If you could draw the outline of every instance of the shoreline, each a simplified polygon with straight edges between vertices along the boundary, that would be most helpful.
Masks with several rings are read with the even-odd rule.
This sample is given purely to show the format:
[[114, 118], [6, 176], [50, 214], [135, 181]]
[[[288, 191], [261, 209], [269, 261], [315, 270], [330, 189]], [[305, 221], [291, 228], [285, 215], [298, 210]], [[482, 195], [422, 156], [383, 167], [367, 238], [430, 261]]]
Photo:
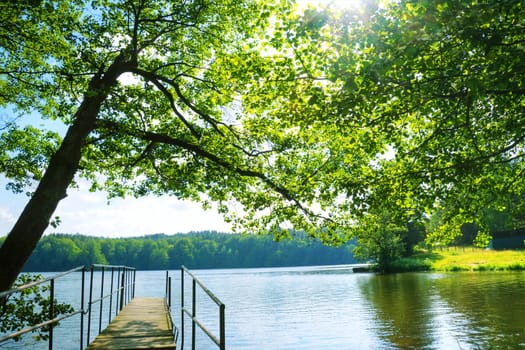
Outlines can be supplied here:
[[[419, 250], [409, 257], [402, 258], [394, 262], [388, 272], [390, 273], [413, 272], [471, 272], [494, 271], [525, 271], [525, 250], [489, 250], [471, 247], [452, 247], [439, 250]], [[362, 268], [353, 271], [356, 272], [377, 272], [372, 268]]]

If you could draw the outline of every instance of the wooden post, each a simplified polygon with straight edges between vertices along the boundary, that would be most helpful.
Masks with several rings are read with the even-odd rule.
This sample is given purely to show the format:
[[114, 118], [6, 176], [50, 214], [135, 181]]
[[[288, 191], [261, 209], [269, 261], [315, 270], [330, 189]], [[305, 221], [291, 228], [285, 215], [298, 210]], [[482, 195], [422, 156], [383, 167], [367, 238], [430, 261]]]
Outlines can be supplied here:
[[169, 277], [168, 280], [168, 305], [171, 310], [171, 277]]
[[85, 312], [84, 308], [85, 288], [85, 266], [83, 266], [82, 269], [81, 293], [81, 297], [80, 306], [81, 310], [80, 321], [80, 350], [83, 350], [83, 344], [84, 318]]

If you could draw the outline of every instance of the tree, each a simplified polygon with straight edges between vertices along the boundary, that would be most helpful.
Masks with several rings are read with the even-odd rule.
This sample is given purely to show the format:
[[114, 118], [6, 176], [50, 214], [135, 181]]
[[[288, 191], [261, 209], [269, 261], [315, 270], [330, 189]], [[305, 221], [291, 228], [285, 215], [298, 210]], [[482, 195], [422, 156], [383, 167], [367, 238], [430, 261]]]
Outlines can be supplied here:
[[[270, 36], [284, 36], [277, 28], [293, 12], [289, 2], [213, 0], [185, 1], [146, 0], [81, 1], [42, 1], [36, 7], [4, 3], [0, 23], [0, 104], [21, 115], [30, 113], [64, 122], [68, 130], [62, 140], [52, 133], [32, 127], [23, 129], [13, 122], [0, 136], [0, 171], [11, 180], [10, 188], [20, 192], [29, 189], [31, 198], [0, 249], [0, 291], [11, 285], [49, 223], [57, 205], [77, 176], [91, 180], [93, 190], [106, 190], [110, 196], [165, 194], [203, 202], [205, 207], [214, 200], [226, 218], [249, 229], [277, 232], [283, 223], [304, 228], [314, 234], [318, 227], [334, 225], [309, 209], [316, 196], [308, 182], [315, 182], [315, 168], [307, 162], [304, 168], [296, 168], [306, 156], [295, 132], [293, 120], [275, 112], [289, 90], [287, 80], [295, 80], [289, 54], [265, 48], [274, 40]], [[232, 201], [237, 202], [242, 211], [231, 212], [226, 205]]]
[[[390, 6], [362, 27], [363, 40], [357, 54], [362, 74], [369, 77], [360, 88], [367, 88], [367, 96], [375, 107], [371, 118], [380, 130], [395, 153], [393, 160], [385, 160], [383, 179], [393, 182], [388, 188], [399, 196], [405, 194], [404, 206], [425, 208], [446, 207], [449, 215], [459, 215], [465, 217], [459, 223], [475, 218], [480, 209], [486, 207], [496, 208], [507, 202], [509, 197], [522, 193], [525, 184], [522, 176], [524, 167], [523, 108], [525, 79], [521, 73], [524, 33], [520, 28], [525, 8], [520, 1], [497, 1], [475, 2], [452, 1], [444, 3], [435, 2], [405, 1]], [[347, 80], [354, 78], [347, 72]]]
[[[328, 155], [340, 155], [338, 167], [328, 175], [329, 192], [345, 193], [351, 203], [340, 206], [355, 212], [372, 212], [384, 207], [394, 216], [404, 216], [406, 212], [431, 214], [440, 209], [447, 222], [476, 222], [481, 209], [506, 207], [509, 198], [520, 195], [525, 188], [525, 147], [523, 109], [525, 98], [525, 78], [522, 74], [525, 34], [522, 29], [525, 7], [521, 1], [443, 1], [390, 1], [379, 9], [370, 1], [360, 14], [356, 12], [310, 11], [308, 23], [317, 25], [315, 30], [304, 36], [297, 51], [304, 55], [310, 72], [325, 83], [319, 85], [319, 92], [310, 98], [311, 106], [304, 105], [299, 113], [330, 139]], [[316, 52], [315, 61], [307, 52]]]
[[[0, 290], [8, 287], [31, 252], [76, 175], [92, 180], [92, 190], [105, 189], [111, 196], [167, 194], [203, 202], [205, 207], [214, 201], [225, 218], [249, 232], [269, 232], [286, 237], [289, 233], [283, 226], [305, 231], [333, 245], [346, 241], [352, 233], [347, 227], [363, 214], [387, 210], [396, 223], [401, 218], [446, 208], [445, 216], [462, 216], [454, 222], [471, 222], [481, 206], [501, 207], [509, 196], [525, 193], [523, 102], [525, 98], [525, 78], [522, 73], [524, 5], [520, 1], [442, 2], [404, 0], [382, 6], [367, 0], [361, 13], [309, 8], [298, 15], [287, 1], [214, 1], [120, 0], [87, 2], [76, 0], [61, 2], [43, 1], [32, 7], [6, 5], [0, 16], [0, 104], [22, 113], [37, 112], [43, 117], [62, 120], [69, 127], [63, 139], [35, 127], [24, 130], [11, 122], [0, 138], [0, 171], [12, 180], [11, 188], [21, 192], [35, 179], [39, 185], [0, 250]], [[239, 210], [230, 210], [230, 202], [237, 202]]]
[[378, 270], [383, 273], [390, 271], [393, 263], [401, 257], [406, 249], [402, 240], [402, 236], [407, 234], [407, 228], [396, 223], [388, 211], [383, 211], [378, 213], [364, 215], [355, 234], [358, 239], [358, 244], [354, 251], [356, 258], [363, 260], [372, 260], [376, 265]]

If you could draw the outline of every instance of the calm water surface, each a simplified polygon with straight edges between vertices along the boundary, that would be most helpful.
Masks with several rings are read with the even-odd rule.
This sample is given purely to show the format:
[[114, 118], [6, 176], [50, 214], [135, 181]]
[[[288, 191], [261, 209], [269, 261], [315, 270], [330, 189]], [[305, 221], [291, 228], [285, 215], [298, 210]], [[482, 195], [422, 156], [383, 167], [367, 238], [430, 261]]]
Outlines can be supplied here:
[[[257, 269], [201, 270], [193, 271], [226, 305], [226, 349], [250, 350], [273, 349], [490, 349], [525, 349], [525, 273], [486, 272], [478, 273], [411, 273], [381, 276], [372, 274], [354, 274], [349, 267], [324, 267]], [[163, 296], [165, 272], [137, 272], [136, 296]], [[78, 319], [62, 323], [55, 333], [55, 349], [78, 349]], [[218, 335], [218, 308], [199, 292], [197, 315]], [[59, 296], [70, 302], [77, 300], [79, 275], [57, 286]], [[180, 272], [172, 271], [173, 284], [174, 322], [180, 326]], [[200, 350], [218, 349], [199, 331], [195, 347]], [[189, 323], [187, 318], [184, 348], [191, 349]], [[25, 349], [45, 349], [46, 345], [41, 346], [25, 343]], [[191, 295], [188, 288], [185, 300]]]

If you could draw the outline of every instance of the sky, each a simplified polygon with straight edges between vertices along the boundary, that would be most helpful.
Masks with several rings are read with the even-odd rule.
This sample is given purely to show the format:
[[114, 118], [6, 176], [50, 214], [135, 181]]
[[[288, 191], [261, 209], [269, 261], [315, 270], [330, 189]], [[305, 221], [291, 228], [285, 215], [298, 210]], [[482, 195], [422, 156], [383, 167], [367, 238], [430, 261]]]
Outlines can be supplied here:
[[[182, 201], [170, 196], [148, 196], [137, 199], [133, 198], [113, 198], [109, 203], [105, 192], [90, 192], [88, 182], [77, 178], [78, 188], [67, 189], [68, 196], [60, 202], [58, 207], [53, 216], [60, 217], [60, 225], [56, 228], [49, 226], [45, 234], [56, 233], [81, 234], [85, 235], [117, 238], [148, 235], [158, 233], [172, 234], [196, 231], [208, 231], [231, 232], [231, 228], [214, 209], [204, 211], [199, 203], [188, 201]], [[7, 180], [0, 174], [0, 236], [7, 235], [30, 198], [24, 194], [14, 194], [6, 188]], [[66, 130], [63, 124], [41, 119], [39, 115], [34, 114], [16, 122], [20, 125], [30, 124], [53, 130], [64, 136]], [[0, 109], [0, 121], [7, 117], [12, 111], [8, 109]]]
[[[92, 193], [87, 190], [87, 183], [80, 183], [80, 189], [69, 189], [67, 198], [61, 201], [54, 215], [60, 217], [61, 224], [56, 228], [48, 227], [45, 234], [54, 233], [78, 233], [87, 235], [109, 237], [121, 237], [140, 236], [157, 233], [173, 234], [195, 231], [213, 230], [223, 232], [231, 232], [231, 227], [223, 221], [221, 216], [214, 210], [204, 211], [198, 203], [186, 201], [181, 201], [169, 196], [158, 197], [150, 196], [137, 199], [132, 198], [120, 199], [113, 199], [108, 205], [105, 192]], [[4, 236], [9, 232], [29, 198], [24, 194], [13, 194], [5, 189], [5, 178], [0, 183], [0, 236]]]
[[[92, 193], [88, 191], [88, 183], [79, 182], [79, 189], [69, 189], [67, 198], [61, 201], [54, 215], [60, 217], [60, 225], [56, 228], [49, 226], [45, 233], [78, 233], [86, 235], [109, 237], [121, 237], [140, 236], [158, 233], [172, 234], [196, 231], [213, 230], [223, 232], [231, 232], [231, 228], [214, 209], [204, 211], [198, 203], [178, 200], [173, 197], [158, 197], [150, 196], [137, 199], [132, 198], [120, 199], [114, 199], [108, 204], [105, 192]], [[5, 189], [6, 179], [0, 176], [0, 236], [7, 235], [29, 199], [25, 194], [14, 194]], [[329, 1], [332, 5], [344, 7], [357, 4], [360, 0], [333, 0]], [[320, 5], [327, 0], [308, 0], [304, 1]]]

